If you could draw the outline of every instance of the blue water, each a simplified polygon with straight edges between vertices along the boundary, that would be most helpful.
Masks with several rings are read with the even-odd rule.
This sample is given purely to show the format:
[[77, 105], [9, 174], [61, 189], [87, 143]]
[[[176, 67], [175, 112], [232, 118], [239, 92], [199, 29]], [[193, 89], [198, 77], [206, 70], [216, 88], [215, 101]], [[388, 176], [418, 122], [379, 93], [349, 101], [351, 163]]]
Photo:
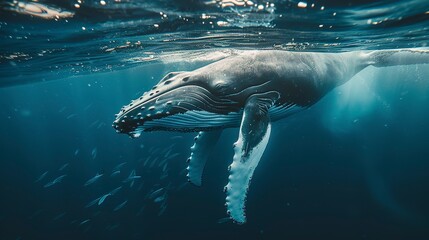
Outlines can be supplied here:
[[[226, 129], [215, 149], [218, 155], [210, 158], [206, 167], [202, 187], [191, 186], [186, 180], [186, 162], [194, 137], [192, 133], [157, 132], [145, 133], [136, 140], [117, 134], [111, 126], [114, 116], [122, 106], [149, 89], [171, 70], [191, 70], [244, 49], [279, 49], [295, 51], [339, 52], [352, 50], [427, 47], [429, 40], [429, 1], [309, 1], [306, 7], [298, 7], [298, 1], [252, 1], [258, 5], [241, 6], [241, 1], [212, 1], [104, 1], [38, 1], [48, 12], [41, 15], [23, 13], [30, 2], [0, 2], [0, 192], [0, 239], [312, 239], [429, 239], [429, 77], [429, 65], [416, 65], [382, 68], [367, 68], [346, 84], [336, 89], [311, 108], [287, 119], [274, 123], [270, 142], [253, 177], [246, 204], [247, 223], [239, 226], [226, 219], [225, 196], [222, 190], [228, 179], [227, 167], [233, 159], [232, 143], [237, 139], [237, 129]], [[62, 14], [52, 18], [45, 16], [53, 9]]]

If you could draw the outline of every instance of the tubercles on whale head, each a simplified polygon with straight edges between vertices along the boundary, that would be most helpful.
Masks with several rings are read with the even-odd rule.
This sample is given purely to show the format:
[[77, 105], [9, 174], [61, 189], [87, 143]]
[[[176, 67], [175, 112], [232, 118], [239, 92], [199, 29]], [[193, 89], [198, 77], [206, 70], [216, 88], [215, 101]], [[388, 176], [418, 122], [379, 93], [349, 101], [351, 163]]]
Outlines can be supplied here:
[[[149, 91], [127, 105], [120, 111], [114, 123], [114, 128], [122, 133], [128, 134], [132, 136], [137, 136], [136, 131], [170, 130], [181, 131], [198, 131], [198, 129], [205, 129], [210, 128], [210, 125], [204, 122], [207, 118], [202, 117], [200, 121], [191, 119], [181, 120], [176, 119], [182, 114], [193, 112], [209, 113], [211, 117], [233, 113], [240, 111], [240, 103], [235, 99], [228, 99], [227, 94], [235, 94], [239, 95], [239, 90], [228, 88], [230, 81], [219, 79], [219, 75], [213, 75], [201, 74], [197, 70], [192, 72], [184, 72], [170, 73]], [[194, 125], [201, 124], [198, 126]]]
[[184, 78], [189, 78], [189, 73], [185, 72], [180, 72], [176, 73], [170, 73], [149, 91], [144, 93], [135, 100], [132, 100], [129, 104], [122, 107], [119, 113], [115, 115], [116, 119], [113, 124], [114, 128], [121, 133], [126, 133], [133, 137], [138, 137], [142, 131], [148, 130], [145, 127], [145, 123], [156, 119], [160, 119], [164, 117], [178, 113], [181, 109], [175, 109], [177, 103], [176, 99], [184, 96], [182, 92], [177, 91], [183, 83], [180, 80]]

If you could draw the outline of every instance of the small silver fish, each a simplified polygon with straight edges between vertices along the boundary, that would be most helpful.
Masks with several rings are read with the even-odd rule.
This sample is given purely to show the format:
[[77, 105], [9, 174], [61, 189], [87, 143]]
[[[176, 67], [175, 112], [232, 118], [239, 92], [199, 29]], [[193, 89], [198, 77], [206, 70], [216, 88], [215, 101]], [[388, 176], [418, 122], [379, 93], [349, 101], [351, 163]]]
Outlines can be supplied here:
[[113, 211], [117, 211], [124, 207], [126, 205], [127, 201], [127, 200], [117, 206], [115, 207]]
[[162, 170], [164, 173], [167, 169], [168, 165], [168, 163], [165, 163]]
[[119, 224], [113, 224], [115, 225], [110, 225], [106, 227], [107, 232], [108, 231], [111, 231], [119, 227]]
[[167, 158], [170, 153], [171, 153], [172, 149], [171, 147], [164, 155], [164, 158]]
[[121, 186], [119, 187], [118, 187], [112, 190], [110, 193], [112, 195], [116, 194], [121, 188], [122, 190], [122, 186]]
[[99, 121], [100, 120], [97, 120], [92, 123], [91, 124], [89, 127], [90, 128], [94, 127]]
[[35, 182], [35, 183], [39, 182], [43, 179], [45, 179], [43, 178], [47, 175], [48, 171], [45, 172], [39, 176], [39, 177]]
[[128, 162], [123, 162], [119, 164], [113, 168], [112, 172], [119, 171], [122, 167], [123, 166]]
[[123, 179], [123, 183], [125, 183], [133, 181], [136, 179], [140, 179], [142, 177], [137, 175], [136, 176], [135, 170], [132, 170], [132, 171], [128, 177], [124, 180]]
[[175, 153], [169, 156], [168, 157], [167, 159], [172, 159], [182, 154], [180, 153]]
[[60, 171], [64, 170], [65, 168], [69, 166], [69, 163], [66, 163], [60, 167], [59, 170]]
[[109, 176], [113, 177], [120, 174], [120, 171], [119, 170], [112, 172], [113, 173]]
[[97, 173], [96, 175], [87, 181], [85, 181], [87, 182], [83, 185], [86, 186], [90, 185], [94, 183], [104, 175], [102, 174]]
[[156, 203], [159, 203], [165, 200], [165, 196], [160, 196], [154, 199], [155, 204]]
[[51, 220], [56, 221], [62, 218], [66, 213], [65, 211], [64, 213], [62, 213], [58, 215]]
[[169, 159], [163, 159], [163, 160], [159, 162], [158, 167], [160, 167], [164, 164], [167, 164], [167, 160]]
[[92, 159], [95, 159], [97, 156], [97, 148], [96, 147], [92, 149], [91, 153]]
[[83, 221], [79, 224], [82, 225], [89, 222], [90, 220], [91, 219], [87, 219]]
[[109, 193], [104, 195], [99, 199], [98, 204], [99, 205], [101, 205], [109, 195], [110, 196], [112, 195]]
[[154, 166], [158, 159], [158, 157], [157, 157], [153, 159], [149, 167], [150, 168], [152, 168]]
[[71, 114], [65, 118], [67, 119], [67, 120], [72, 118], [78, 115], [74, 114]]
[[150, 159], [150, 157], [146, 158], [146, 159], [143, 165], [145, 167]]
[[158, 189], [154, 191], [151, 193], [150, 193], [149, 197], [150, 199], [154, 199], [156, 198], [163, 192], [164, 188], [159, 188], [161, 189]]
[[50, 187], [56, 184], [61, 182], [63, 178], [67, 176], [65, 173], [64, 175], [62, 175], [58, 177], [52, 181], [44, 185], [44, 188]]
[[95, 199], [87, 204], [85, 207], [86, 208], [90, 207], [94, 205], [99, 202], [99, 201], [101, 197], [100, 197], [96, 199]]
[[107, 124], [103, 122], [100, 122], [97, 127], [97, 129], [99, 129]]
[[167, 208], [167, 207], [166, 203], [165, 205], [162, 205], [158, 214], [158, 216], [159, 216], [163, 215]]

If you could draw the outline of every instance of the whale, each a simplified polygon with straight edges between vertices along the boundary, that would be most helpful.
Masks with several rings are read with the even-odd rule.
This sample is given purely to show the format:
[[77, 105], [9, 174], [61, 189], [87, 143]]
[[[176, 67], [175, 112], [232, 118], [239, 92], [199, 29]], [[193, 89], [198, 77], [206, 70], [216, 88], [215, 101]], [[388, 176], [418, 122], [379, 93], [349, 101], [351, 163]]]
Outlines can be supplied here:
[[117, 132], [126, 134], [133, 138], [139, 137], [143, 132], [158, 131], [197, 132], [193, 145], [190, 150], [190, 156], [187, 160], [187, 180], [197, 186], [201, 186], [204, 167], [223, 130], [227, 128], [238, 128], [238, 139], [233, 145], [234, 153], [231, 163], [228, 167], [229, 175], [227, 185], [223, 188], [226, 195], [226, 212], [235, 223], [242, 224], [246, 222], [245, 205], [246, 197], [253, 174], [269, 142], [273, 122], [280, 120], [304, 110], [315, 104], [333, 89], [347, 82], [355, 75], [369, 66], [380, 67], [429, 63], [429, 50], [417, 48], [415, 49], [396, 49], [356, 51], [335, 53], [323, 52], [297, 52], [277, 50], [250, 50], [228, 57], [191, 71], [171, 72], [140, 97], [123, 106], [113, 122], [113, 127]]

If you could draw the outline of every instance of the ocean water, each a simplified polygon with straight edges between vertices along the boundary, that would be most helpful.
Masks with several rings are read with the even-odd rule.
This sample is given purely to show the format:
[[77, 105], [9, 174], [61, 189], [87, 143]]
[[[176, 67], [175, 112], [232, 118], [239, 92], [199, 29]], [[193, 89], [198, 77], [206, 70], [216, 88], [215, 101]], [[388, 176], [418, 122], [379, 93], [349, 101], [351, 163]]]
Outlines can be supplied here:
[[0, 239], [378, 239], [429, 239], [429, 64], [380, 68], [368, 67], [344, 85], [335, 89], [309, 109], [274, 123], [269, 144], [253, 176], [246, 203], [247, 224], [234, 224], [226, 215], [224, 187], [228, 180], [227, 166], [231, 163], [233, 154], [232, 144], [237, 140], [237, 129], [226, 129], [214, 149], [217, 154], [209, 158], [203, 177], [203, 187], [196, 187], [187, 183], [185, 167], [195, 133], [159, 132], [144, 133], [137, 140], [115, 132], [111, 125], [121, 107], [152, 87], [169, 71], [192, 70], [244, 50], [273, 49], [295, 51], [334, 52], [405, 48], [427, 48], [429, 41], [429, 2], [425, 0], [397, 1], [237, 1], [219, 0], [142, 1], [109, 0], [98, 1], [1, 1], [0, 9]]

